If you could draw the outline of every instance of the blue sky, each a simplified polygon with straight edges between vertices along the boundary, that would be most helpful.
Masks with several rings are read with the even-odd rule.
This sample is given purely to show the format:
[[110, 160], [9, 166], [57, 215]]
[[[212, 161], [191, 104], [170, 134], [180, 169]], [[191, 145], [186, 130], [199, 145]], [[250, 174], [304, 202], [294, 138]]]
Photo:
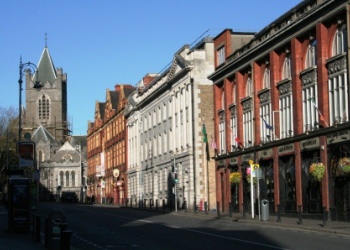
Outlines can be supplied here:
[[[63, 69], [68, 79], [68, 108], [69, 118], [73, 125], [73, 135], [86, 135], [88, 121], [94, 121], [95, 101], [105, 102], [106, 89], [114, 89], [115, 84], [136, 84], [146, 73], [158, 73], [171, 62], [174, 53], [185, 44], [193, 44], [204, 32], [206, 36], [215, 36], [227, 27], [240, 32], [257, 32], [302, 1], [299, 0], [172, 0], [12, 0], [2, 2], [0, 13], [0, 46], [1, 50], [0, 65], [1, 79], [0, 106], [18, 108], [19, 98], [19, 60], [21, 55], [24, 62], [38, 63], [45, 44], [45, 33], [47, 33], [47, 44], [55, 66]], [[25, 104], [25, 94], [23, 90], [21, 103]]]

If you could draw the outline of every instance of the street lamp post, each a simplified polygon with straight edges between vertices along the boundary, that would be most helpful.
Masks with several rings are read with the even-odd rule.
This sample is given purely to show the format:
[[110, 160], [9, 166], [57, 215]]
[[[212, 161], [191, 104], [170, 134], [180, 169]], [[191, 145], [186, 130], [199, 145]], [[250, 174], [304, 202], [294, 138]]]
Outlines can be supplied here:
[[82, 164], [81, 149], [81, 145], [79, 144], [78, 143], [75, 147], [78, 152], [79, 152], [80, 158], [79, 163], [81, 175], [80, 182], [81, 182], [80, 199], [81, 202], [84, 202], [84, 191], [83, 180], [83, 176], [84, 172]]
[[34, 73], [35, 71], [36, 73], [36, 80], [34, 85], [33, 88], [41, 88], [42, 86], [38, 80], [38, 70], [37, 66], [33, 63], [29, 62], [25, 63], [22, 63], [22, 58], [20, 58], [19, 71], [19, 81], [18, 79], [19, 86], [19, 120], [18, 137], [18, 141], [21, 141], [21, 135], [22, 129], [21, 125], [22, 121], [22, 89], [23, 79], [22, 81], [23, 76], [23, 72], [27, 72], [30, 73], [32, 69]]

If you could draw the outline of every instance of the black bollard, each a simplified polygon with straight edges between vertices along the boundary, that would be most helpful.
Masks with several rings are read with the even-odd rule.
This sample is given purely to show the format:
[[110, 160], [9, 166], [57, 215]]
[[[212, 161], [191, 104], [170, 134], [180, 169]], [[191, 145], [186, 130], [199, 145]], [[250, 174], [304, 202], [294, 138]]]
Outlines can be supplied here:
[[45, 234], [44, 238], [45, 240], [45, 247], [47, 248], [49, 245], [49, 241], [48, 243], [49, 239], [49, 221], [48, 217], [45, 217]]
[[323, 206], [323, 227], [326, 227], [327, 219], [327, 213], [326, 208], [327, 207]]
[[70, 250], [70, 246], [71, 238], [72, 231], [70, 230], [63, 230], [65, 231], [61, 231], [60, 248], [60, 250]]
[[205, 214], [208, 214], [208, 206], [207, 202], [204, 202], [204, 206]]
[[298, 209], [299, 219], [299, 225], [302, 225], [302, 216], [301, 205], [298, 205]]
[[158, 199], [156, 199], [156, 210], [158, 210], [158, 205], [159, 207], [158, 200]]
[[187, 212], [187, 201], [184, 201], [184, 206], [186, 214]]
[[220, 217], [220, 206], [218, 201], [217, 204], [217, 216]]
[[41, 218], [40, 215], [36, 215], [35, 217], [34, 228], [34, 240], [38, 242], [40, 242], [41, 238], [40, 240], [41, 227], [40, 229]]
[[281, 222], [281, 209], [280, 204], [277, 204], [277, 222]]

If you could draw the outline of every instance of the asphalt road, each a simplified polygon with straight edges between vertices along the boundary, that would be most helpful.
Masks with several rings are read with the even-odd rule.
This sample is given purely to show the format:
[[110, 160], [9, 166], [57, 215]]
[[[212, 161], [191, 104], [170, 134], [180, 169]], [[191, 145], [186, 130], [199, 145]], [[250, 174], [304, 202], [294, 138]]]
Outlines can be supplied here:
[[41, 203], [39, 209], [39, 214], [46, 216], [54, 209], [61, 209], [66, 214], [68, 229], [72, 230], [71, 243], [72, 249], [102, 249], [106, 250], [115, 249], [176, 249], [180, 250], [191, 249], [319, 249], [349, 249], [350, 243], [350, 236], [330, 234], [294, 229], [282, 229], [278, 227], [253, 225], [212, 218], [202, 218], [198, 216], [183, 215], [172, 213], [164, 213], [133, 209], [121, 208], [110, 206], [51, 203]]

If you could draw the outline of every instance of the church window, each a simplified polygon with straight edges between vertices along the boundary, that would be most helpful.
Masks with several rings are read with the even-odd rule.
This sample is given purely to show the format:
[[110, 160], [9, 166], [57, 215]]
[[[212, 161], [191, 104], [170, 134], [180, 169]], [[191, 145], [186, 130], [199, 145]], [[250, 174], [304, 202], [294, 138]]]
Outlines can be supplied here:
[[42, 96], [39, 100], [39, 111], [38, 109], [39, 115], [39, 119], [49, 119], [50, 109], [50, 102], [48, 98], [44, 95], [42, 95]]

